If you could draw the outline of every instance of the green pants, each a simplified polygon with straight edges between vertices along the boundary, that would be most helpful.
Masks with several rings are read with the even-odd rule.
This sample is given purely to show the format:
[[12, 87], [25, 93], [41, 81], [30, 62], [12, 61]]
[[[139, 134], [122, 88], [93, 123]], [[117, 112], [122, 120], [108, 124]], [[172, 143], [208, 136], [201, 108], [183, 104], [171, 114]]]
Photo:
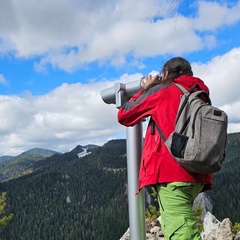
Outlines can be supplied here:
[[172, 182], [174, 183], [162, 184], [157, 185], [158, 196], [158, 200], [160, 208], [161, 218], [161, 225], [165, 240], [201, 240], [200, 235], [192, 209], [193, 202], [196, 197], [203, 187], [202, 183], [194, 183], [176, 182]]

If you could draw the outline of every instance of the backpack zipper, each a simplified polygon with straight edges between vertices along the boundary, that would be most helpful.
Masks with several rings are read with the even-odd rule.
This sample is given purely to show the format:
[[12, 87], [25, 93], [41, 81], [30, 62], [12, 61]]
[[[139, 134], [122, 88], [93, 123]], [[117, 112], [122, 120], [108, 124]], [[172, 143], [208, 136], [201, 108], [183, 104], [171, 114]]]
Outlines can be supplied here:
[[206, 106], [206, 104], [203, 104], [200, 106], [199, 107], [196, 111], [193, 118], [192, 129], [192, 138], [194, 138], [195, 132], [195, 123], [198, 112], [202, 107]]

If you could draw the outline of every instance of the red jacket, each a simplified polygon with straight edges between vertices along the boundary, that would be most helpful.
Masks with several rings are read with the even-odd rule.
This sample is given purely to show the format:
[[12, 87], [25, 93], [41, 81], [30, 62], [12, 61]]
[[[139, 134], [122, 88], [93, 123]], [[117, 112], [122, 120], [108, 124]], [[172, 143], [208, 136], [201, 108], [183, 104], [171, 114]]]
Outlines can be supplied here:
[[[147, 90], [141, 90], [119, 109], [118, 116], [118, 120], [122, 125], [129, 126], [133, 126], [144, 118], [151, 116], [151, 117], [161, 129], [167, 138], [174, 129], [174, 125], [177, 112], [180, 101], [181, 91], [171, 82], [164, 82], [150, 88]], [[152, 133], [150, 124], [149, 123], [146, 133], [142, 155], [139, 176], [139, 190], [143, 187], [147, 185], [172, 182], [199, 182], [204, 183], [204, 191], [211, 188], [212, 184], [212, 174], [194, 174], [188, 172], [176, 162], [167, 149], [157, 130]], [[189, 76], [182, 76], [172, 81], [180, 84], [188, 90], [195, 84], [199, 84], [202, 90], [209, 92], [208, 88], [201, 79]]]

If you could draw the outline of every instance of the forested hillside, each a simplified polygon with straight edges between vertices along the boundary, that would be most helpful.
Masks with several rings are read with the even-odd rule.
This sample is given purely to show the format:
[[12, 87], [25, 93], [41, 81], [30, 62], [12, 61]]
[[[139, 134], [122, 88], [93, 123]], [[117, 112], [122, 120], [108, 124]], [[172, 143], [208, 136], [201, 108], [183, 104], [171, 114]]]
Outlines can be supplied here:
[[[7, 213], [14, 213], [13, 220], [5, 227], [0, 230], [0, 239], [5, 240], [48, 240], [52, 239], [61, 240], [72, 240], [76, 239], [89, 240], [118, 240], [128, 228], [127, 180], [126, 165], [126, 140], [113, 140], [100, 147], [90, 146], [91, 154], [79, 158], [77, 154], [82, 150], [81, 146], [78, 146], [70, 152], [61, 155], [57, 154], [43, 160], [38, 161], [26, 169], [25, 173], [32, 173], [0, 184], [0, 192], [7, 191]], [[213, 204], [213, 214], [220, 220], [229, 217], [233, 223], [240, 222], [240, 205], [239, 201], [240, 181], [240, 176], [238, 173], [240, 166], [240, 133], [228, 134], [227, 150], [223, 168], [219, 173], [214, 175], [214, 189], [207, 192], [211, 197]]]
[[53, 155], [58, 153], [58, 152], [46, 149], [36, 148], [29, 150], [20, 154], [20, 155], [14, 157], [10, 157], [4, 156], [6, 157], [1, 157], [2, 161], [0, 163], [0, 182], [1, 182], [8, 179], [15, 178], [21, 176], [23, 171], [28, 167], [40, 160], [42, 160]]
[[233, 223], [240, 222], [240, 203], [239, 199], [240, 185], [240, 176], [239, 172], [240, 166], [240, 133], [234, 133], [232, 134], [228, 134], [228, 138], [226, 150], [226, 157], [221, 171], [214, 175], [214, 179], [213, 190], [208, 192], [209, 196], [210, 196], [213, 203], [213, 214], [220, 220], [222, 220], [228, 216]]
[[126, 183], [126, 145], [125, 140], [115, 140], [109, 142], [102, 147], [93, 150], [92, 154], [79, 159], [73, 151], [62, 155], [55, 155], [31, 166], [33, 173], [1, 184], [0, 191], [7, 191], [8, 211], [14, 214], [13, 220], [4, 228], [0, 230], [1, 239], [6, 240], [46, 240], [51, 239], [62, 240], [85, 239], [83, 240], [94, 239], [102, 240], [111, 239], [119, 239], [128, 227], [128, 213]]

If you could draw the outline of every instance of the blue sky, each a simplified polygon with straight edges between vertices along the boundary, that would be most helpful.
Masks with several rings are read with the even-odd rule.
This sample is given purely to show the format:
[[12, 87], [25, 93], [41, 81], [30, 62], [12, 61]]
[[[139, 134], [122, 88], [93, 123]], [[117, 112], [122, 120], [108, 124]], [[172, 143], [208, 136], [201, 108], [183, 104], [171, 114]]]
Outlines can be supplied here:
[[240, 132], [240, 96], [239, 92], [240, 60], [240, 1], [227, 1], [147, 0], [92, 0], [86, 1], [78, 0], [46, 1], [1, 0], [0, 6], [0, 155], [15, 155], [35, 147], [47, 148], [63, 152], [71, 150], [78, 144], [83, 145], [90, 143], [101, 145], [111, 139], [125, 136], [125, 128], [117, 123], [116, 117], [117, 111], [114, 105], [108, 105], [103, 102], [100, 95], [100, 91], [106, 88], [111, 87], [117, 82], [127, 82], [140, 79], [142, 76], [159, 71], [164, 63], [171, 57], [180, 56], [187, 58], [191, 63], [195, 75], [203, 79], [209, 87], [213, 104], [223, 109], [228, 113], [229, 121], [228, 132]]

